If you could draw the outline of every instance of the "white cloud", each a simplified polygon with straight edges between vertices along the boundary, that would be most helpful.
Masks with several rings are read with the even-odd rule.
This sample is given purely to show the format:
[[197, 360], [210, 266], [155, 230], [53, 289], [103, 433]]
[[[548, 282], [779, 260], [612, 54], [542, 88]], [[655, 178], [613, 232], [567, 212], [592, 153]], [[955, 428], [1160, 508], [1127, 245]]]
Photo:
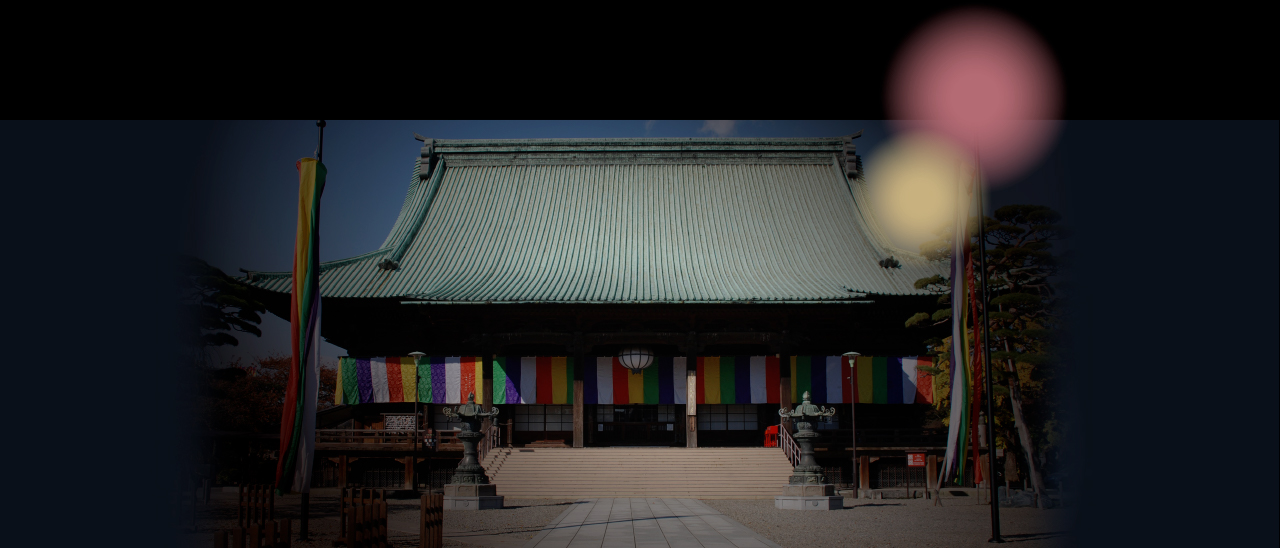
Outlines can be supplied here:
[[703, 133], [710, 132], [722, 137], [733, 134], [735, 130], [736, 120], [705, 120], [703, 127], [698, 131]]

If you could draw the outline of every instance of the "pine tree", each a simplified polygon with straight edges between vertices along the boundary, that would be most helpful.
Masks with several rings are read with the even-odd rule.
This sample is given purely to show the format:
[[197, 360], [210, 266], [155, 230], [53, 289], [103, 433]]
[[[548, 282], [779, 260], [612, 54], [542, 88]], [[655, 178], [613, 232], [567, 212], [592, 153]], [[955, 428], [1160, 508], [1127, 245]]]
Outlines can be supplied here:
[[[1011, 448], [1014, 437], [1008, 427], [1011, 423], [1022, 448], [1033, 487], [1043, 494], [1043, 482], [1034, 449], [1049, 443], [1056, 445], [1062, 434], [1052, 390], [1047, 389], [1059, 367], [1054, 338], [1059, 329], [1056, 312], [1062, 283], [1054, 277], [1059, 273], [1061, 259], [1050, 252], [1052, 242], [1066, 236], [1058, 214], [1046, 206], [1012, 205], [998, 208], [992, 217], [984, 217], [988, 289], [991, 310], [987, 312], [991, 326], [989, 355], [993, 364], [992, 381], [997, 407], [995, 419], [998, 433], [1003, 433], [1005, 448]], [[950, 260], [952, 229], [947, 227], [935, 232], [940, 238], [921, 245], [922, 254], [933, 260]], [[916, 287], [939, 293], [939, 305], [950, 305], [949, 280], [941, 275], [917, 280]], [[907, 326], [939, 325], [950, 321], [950, 306], [932, 313], [920, 312], [906, 321]], [[977, 252], [978, 220], [972, 219], [968, 230], [973, 250]], [[948, 348], [944, 340], [928, 341], [933, 348]], [[1033, 431], [1028, 425], [1032, 417], [1041, 427]], [[938, 364], [946, 364], [950, 357], [942, 352]], [[926, 372], [945, 375], [942, 367]]]

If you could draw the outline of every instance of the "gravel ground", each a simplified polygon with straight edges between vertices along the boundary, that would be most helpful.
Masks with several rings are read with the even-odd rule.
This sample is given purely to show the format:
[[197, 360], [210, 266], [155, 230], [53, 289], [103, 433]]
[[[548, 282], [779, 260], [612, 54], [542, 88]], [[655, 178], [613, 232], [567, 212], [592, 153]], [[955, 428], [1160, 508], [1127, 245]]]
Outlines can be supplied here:
[[[844, 511], [814, 512], [775, 510], [773, 500], [703, 500], [705, 504], [786, 548], [842, 548], [854, 546], [909, 546], [913, 548], [937, 546], [989, 546], [990, 508], [973, 497], [942, 498], [942, 506], [934, 506], [931, 499], [894, 499], [874, 500], [846, 498]], [[571, 499], [507, 499], [503, 510], [445, 512], [445, 547], [518, 548], [575, 502]], [[1069, 509], [1001, 508], [1002, 536], [1026, 548], [1068, 546], [1067, 534], [1075, 513]], [[311, 497], [310, 541], [297, 540], [301, 497], [294, 495], [276, 499], [276, 517], [293, 519], [293, 546], [300, 548], [330, 548], [338, 533], [336, 490], [316, 490]], [[236, 527], [236, 494], [215, 492], [208, 506], [198, 507], [196, 531], [182, 534], [182, 548], [211, 548], [213, 532]], [[418, 499], [389, 500], [389, 544], [402, 548], [416, 547], [418, 538]]]
[[[992, 546], [986, 542], [990, 536], [990, 507], [972, 498], [942, 498], [942, 506], [935, 506], [932, 499], [893, 499], [877, 500], [846, 498], [843, 511], [796, 511], [775, 509], [773, 500], [706, 500], [702, 502], [786, 548], [829, 548], [897, 546], [923, 547], [942, 546]], [[1018, 541], [1019, 548], [1058, 547], [1071, 544], [1066, 535], [1075, 514], [1071, 509], [1000, 508], [1002, 536], [1009, 541]]]
[[[446, 511], [444, 518], [445, 546], [466, 547], [517, 548], [536, 535], [541, 528], [561, 514], [574, 501], [565, 499], [527, 499], [507, 498], [503, 510], [467, 511]], [[337, 490], [317, 490], [312, 492], [310, 506], [309, 541], [297, 539], [300, 515], [300, 496], [292, 495], [276, 499], [275, 519], [288, 518], [292, 519], [293, 537], [292, 546], [300, 548], [331, 548], [339, 532]], [[214, 531], [234, 529], [237, 524], [236, 493], [214, 492], [207, 507], [202, 504], [197, 508], [196, 531], [182, 534], [180, 547], [188, 548], [210, 548]], [[390, 545], [403, 548], [416, 547], [418, 543], [419, 501], [415, 499], [391, 499], [388, 508], [388, 535]]]

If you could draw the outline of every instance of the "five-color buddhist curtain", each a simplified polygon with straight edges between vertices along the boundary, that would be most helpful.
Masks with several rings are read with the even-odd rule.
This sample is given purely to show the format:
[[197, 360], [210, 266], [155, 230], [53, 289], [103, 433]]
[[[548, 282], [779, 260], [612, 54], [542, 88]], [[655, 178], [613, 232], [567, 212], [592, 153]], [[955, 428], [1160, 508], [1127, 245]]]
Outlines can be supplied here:
[[[492, 359], [492, 402], [483, 401], [483, 358], [473, 356], [451, 357], [423, 357], [341, 358], [336, 393], [336, 403], [414, 402], [450, 404], [465, 403], [468, 394], [475, 392], [477, 404], [572, 404], [576, 361], [571, 357], [498, 356]], [[851, 386], [850, 370], [843, 356], [791, 356], [787, 359], [791, 381], [791, 401], [799, 404], [803, 392], [809, 392], [813, 404], [868, 403], [883, 404], [934, 403], [933, 377], [917, 369], [917, 365], [932, 366], [931, 357], [858, 357], [856, 375]], [[582, 370], [584, 404], [686, 404], [689, 363], [685, 357], [658, 356], [651, 366], [635, 374], [623, 367], [615, 357], [590, 357]], [[774, 356], [708, 356], [695, 359], [697, 404], [780, 404], [781, 360]]]

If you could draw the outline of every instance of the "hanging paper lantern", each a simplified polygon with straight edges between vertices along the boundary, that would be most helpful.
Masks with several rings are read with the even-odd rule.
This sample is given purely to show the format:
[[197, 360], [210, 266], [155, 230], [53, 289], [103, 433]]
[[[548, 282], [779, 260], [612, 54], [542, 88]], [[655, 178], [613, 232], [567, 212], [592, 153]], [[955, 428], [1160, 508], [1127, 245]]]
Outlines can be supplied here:
[[630, 370], [634, 374], [640, 374], [641, 371], [651, 365], [653, 361], [653, 354], [652, 350], [642, 347], [632, 347], [622, 349], [617, 356], [622, 366]]

